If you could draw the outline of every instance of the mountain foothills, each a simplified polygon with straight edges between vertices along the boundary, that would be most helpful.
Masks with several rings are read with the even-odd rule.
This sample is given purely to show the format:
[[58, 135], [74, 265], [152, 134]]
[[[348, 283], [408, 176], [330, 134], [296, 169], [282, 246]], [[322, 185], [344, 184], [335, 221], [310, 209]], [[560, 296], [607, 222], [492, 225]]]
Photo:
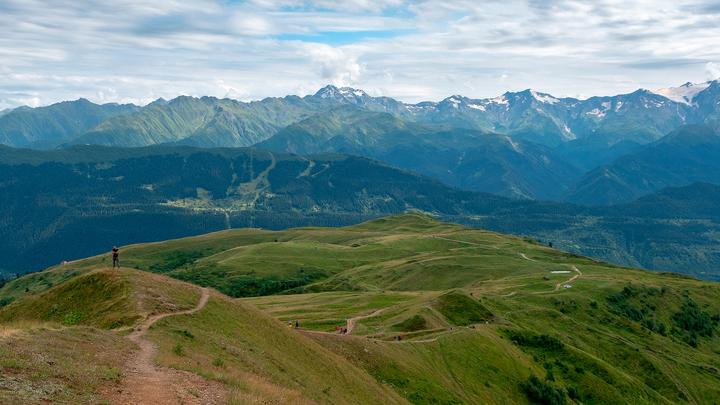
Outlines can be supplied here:
[[[0, 401], [4, 403], [132, 403], [138, 396], [150, 403], [400, 403], [433, 404], [487, 403], [550, 404], [612, 403], [650, 404], [715, 403], [720, 400], [720, 290], [712, 283], [677, 275], [618, 267], [549, 248], [529, 240], [443, 222], [422, 214], [403, 214], [346, 227], [289, 229], [284, 231], [233, 229], [185, 239], [121, 247], [123, 268], [113, 270], [106, 255], [74, 261], [10, 281], [0, 288]], [[137, 376], [152, 378], [156, 385]]]
[[[720, 181], [714, 171], [701, 174], [716, 154], [714, 149], [704, 152], [711, 157], [688, 162], [687, 155], [707, 146], [697, 138], [678, 155], [669, 154], [652, 163], [657, 151], [684, 140], [676, 132], [704, 131], [707, 142], [713, 143], [720, 126], [720, 82], [713, 81], [653, 91], [639, 90], [629, 94], [585, 99], [560, 98], [530, 90], [484, 99], [451, 96], [439, 102], [404, 103], [388, 97], [373, 97], [361, 90], [328, 86], [307, 97], [290, 96], [246, 102], [208, 97], [197, 98], [184, 96], [168, 101], [160, 99], [144, 107], [109, 105], [96, 106], [84, 99], [35, 109], [21, 108], [5, 112], [0, 117], [0, 143], [14, 147], [48, 148], [82, 144], [128, 147], [170, 144], [204, 147], [235, 147], [256, 146], [279, 152], [300, 153], [348, 153], [372, 158], [437, 179], [455, 187], [518, 198], [566, 201], [592, 205], [624, 203], [667, 186], [685, 186], [697, 181], [716, 183]], [[691, 174], [662, 175], [652, 168], [659, 163], [680, 168], [691, 164]], [[643, 164], [632, 164], [637, 159], [644, 160]]]
[[720, 279], [717, 200], [708, 200], [720, 183], [720, 82], [714, 81], [653, 91], [641, 90], [613, 97], [561, 98], [529, 90], [483, 100], [454, 96], [441, 101], [407, 104], [388, 97], [373, 97], [361, 90], [328, 86], [307, 97], [290, 96], [247, 102], [209, 97], [160, 99], [144, 107], [111, 104], [97, 105], [83, 99], [39, 108], [18, 108], [0, 113], [0, 150], [0, 229], [7, 237], [0, 241], [0, 272], [14, 274], [37, 270], [62, 261], [99, 253], [112, 245], [160, 240], [243, 226], [277, 229], [310, 225], [346, 225], [381, 216], [419, 210], [461, 223], [534, 238], [563, 249], [624, 265], [682, 272], [709, 279]]
[[630, 201], [647, 194], [667, 187], [680, 186], [696, 182], [711, 182], [720, 185], [720, 134], [713, 132], [706, 127], [692, 126], [685, 126], [638, 150], [627, 154], [606, 165], [594, 169], [585, 174], [567, 193], [565, 200], [583, 204], [610, 204], [623, 201]]
[[299, 156], [246, 148], [210, 149], [168, 145], [139, 148], [115, 148], [96, 146], [81, 146], [45, 151], [0, 147], [0, 231], [5, 236], [0, 243], [3, 273], [25, 273], [61, 262], [104, 252], [112, 245], [154, 241], [238, 227], [283, 228], [312, 225], [347, 225], [380, 216], [414, 210], [430, 212], [440, 217], [488, 229], [532, 237], [568, 250], [628, 265], [683, 272], [710, 279], [720, 278], [717, 268], [720, 263], [720, 197], [720, 187], [709, 183], [697, 183], [681, 188], [663, 190], [628, 204], [594, 208], [561, 203], [511, 199], [491, 194], [466, 191], [364, 158], [337, 154]]
[[429, 127], [404, 121], [390, 114], [359, 110], [355, 107], [343, 107], [326, 113], [315, 115], [285, 128], [269, 139], [256, 145], [260, 148], [301, 154], [334, 152], [364, 156], [437, 179], [447, 184], [465, 189], [523, 198], [559, 199], [579, 175], [574, 167], [554, 155], [553, 151], [546, 146], [513, 139], [509, 136], [470, 129]]
[[111, 104], [97, 105], [85, 99], [62, 102], [50, 106], [37, 108], [21, 107], [16, 109], [0, 111], [0, 144], [21, 147], [48, 148], [53, 147], [85, 132], [90, 130], [111, 117], [128, 114], [141, 110], [141, 108], [133, 105], [123, 105]]

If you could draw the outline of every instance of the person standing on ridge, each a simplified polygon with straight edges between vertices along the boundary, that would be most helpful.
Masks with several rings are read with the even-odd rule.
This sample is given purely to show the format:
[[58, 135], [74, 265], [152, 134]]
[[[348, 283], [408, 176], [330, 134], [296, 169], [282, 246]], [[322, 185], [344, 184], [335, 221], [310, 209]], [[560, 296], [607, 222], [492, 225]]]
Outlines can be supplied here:
[[119, 250], [115, 245], [112, 249], [112, 261], [113, 259], [112, 266], [113, 270], [116, 266], [117, 264], [117, 268], [120, 269], [119, 252]]

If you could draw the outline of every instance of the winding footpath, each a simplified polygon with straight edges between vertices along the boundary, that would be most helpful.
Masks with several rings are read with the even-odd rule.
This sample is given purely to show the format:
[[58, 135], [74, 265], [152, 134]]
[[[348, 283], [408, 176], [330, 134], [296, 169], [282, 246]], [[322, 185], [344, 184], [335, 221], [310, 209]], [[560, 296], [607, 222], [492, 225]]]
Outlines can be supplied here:
[[572, 283], [574, 281], [578, 278], [582, 276], [582, 272], [574, 265], [572, 265], [571, 268], [573, 270], [577, 273], [574, 276], [567, 280], [563, 282], [556, 284], [554, 291], [558, 291], [563, 285]]
[[354, 331], [356, 324], [357, 320], [364, 319], [374, 317], [378, 315], [388, 308], [383, 308], [366, 315], [357, 316], [352, 318], [347, 319], [347, 324], [346, 328], [347, 330], [346, 334], [350, 334]]
[[138, 346], [139, 350], [128, 361], [122, 382], [109, 396], [110, 402], [114, 404], [150, 404], [154, 405], [177, 404], [212, 404], [221, 403], [224, 398], [224, 388], [219, 382], [209, 381], [195, 374], [185, 371], [156, 366], [154, 360], [157, 353], [157, 348], [153, 343], [146, 339], [146, 333], [153, 324], [167, 317], [193, 314], [203, 309], [209, 300], [209, 291], [203, 287], [199, 302], [193, 309], [155, 315], [151, 316], [140, 326], [135, 329], [127, 338]]

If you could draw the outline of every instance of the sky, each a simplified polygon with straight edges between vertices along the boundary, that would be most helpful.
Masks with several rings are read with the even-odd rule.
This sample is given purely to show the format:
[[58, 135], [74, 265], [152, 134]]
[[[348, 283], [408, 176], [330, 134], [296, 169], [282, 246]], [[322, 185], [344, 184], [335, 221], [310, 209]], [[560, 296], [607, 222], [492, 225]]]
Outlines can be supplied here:
[[310, 95], [326, 84], [360, 88], [372, 95], [386, 95], [408, 102], [442, 99], [455, 93], [478, 99], [529, 88], [559, 96], [583, 97], [627, 93], [639, 88], [653, 89], [720, 78], [720, 3], [716, 0], [606, 0], [584, 1], [556, 0], [436, 0], [273, 1], [267, 0], [124, 0], [102, 1], [78, 0], [1, 0], [0, 7], [0, 110], [24, 105], [39, 106], [82, 97], [98, 103], [111, 102], [145, 104], [160, 97], [168, 99], [180, 95], [228, 97], [245, 101], [289, 94]]

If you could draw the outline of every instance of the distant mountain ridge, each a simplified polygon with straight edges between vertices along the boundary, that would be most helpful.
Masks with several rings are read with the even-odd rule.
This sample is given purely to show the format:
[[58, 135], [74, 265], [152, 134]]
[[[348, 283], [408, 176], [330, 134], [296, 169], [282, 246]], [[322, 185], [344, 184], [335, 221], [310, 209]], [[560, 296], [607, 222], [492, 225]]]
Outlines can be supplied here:
[[590, 205], [608, 205], [628, 202], [645, 195], [667, 187], [676, 187], [698, 182], [720, 183], [720, 134], [705, 126], [684, 126], [653, 143], [617, 159], [611, 163], [592, 170], [583, 176], [569, 191], [564, 199], [571, 202]]
[[50, 106], [34, 108], [22, 107], [0, 113], [0, 144], [18, 147], [26, 147], [43, 148], [52, 147], [89, 130], [106, 120], [115, 116], [127, 114], [140, 110], [142, 108], [134, 105], [105, 104], [101, 105], [95, 104], [85, 99], [79, 99], [75, 101], [61, 102]]
[[315, 115], [283, 129], [269, 139], [255, 145], [262, 149], [301, 154], [311, 154], [331, 152], [364, 156], [437, 179], [452, 186], [470, 190], [488, 192], [516, 198], [539, 199], [559, 198], [570, 186], [571, 182], [578, 177], [576, 169], [555, 156], [553, 151], [544, 146], [480, 130], [463, 129], [446, 126], [426, 125], [405, 121], [392, 114], [381, 112], [372, 112], [352, 106], [345, 106], [327, 112]]
[[[47, 107], [15, 109], [0, 115], [0, 143], [17, 147], [46, 147], [66, 143], [118, 146], [145, 146], [158, 143], [181, 142], [203, 147], [234, 146], [248, 146], [266, 139], [282, 128], [316, 113], [343, 105], [353, 105], [372, 111], [387, 112], [409, 121], [491, 131], [550, 146], [590, 137], [606, 139], [610, 144], [625, 139], [647, 144], [683, 124], [711, 124], [716, 122], [720, 114], [717, 102], [720, 98], [720, 85], [714, 81], [696, 85], [686, 84], [677, 88], [661, 89], [654, 92], [643, 90], [616, 96], [592, 97], [588, 99], [560, 98], [531, 90], [508, 92], [496, 98], [476, 99], [455, 95], [438, 102], [404, 103], [389, 97], [374, 97], [359, 89], [328, 85], [312, 95], [265, 99], [246, 103], [228, 99], [181, 96], [169, 101], [160, 99], [144, 107], [108, 105], [101, 109], [115, 111], [101, 114], [91, 110], [100, 107], [84, 99], [56, 104]], [[62, 116], [70, 107], [77, 110], [76, 119], [63, 120], [52, 115]], [[29, 121], [46, 117], [45, 128], [41, 128]], [[76, 124], [80, 118], [84, 125]]]
[[250, 102], [214, 98], [181, 96], [171, 100], [158, 99], [144, 107], [108, 104], [99, 106], [83, 99], [40, 108], [19, 108], [0, 114], [0, 143], [15, 147], [48, 148], [87, 144], [121, 147], [137, 147], [168, 144], [209, 148], [255, 146], [279, 152], [306, 154], [330, 152], [364, 156], [437, 179], [455, 187], [517, 198], [566, 201], [591, 205], [603, 205], [627, 202], [667, 186], [683, 186], [696, 181], [717, 182], [715, 175], [688, 175], [720, 158], [712, 147], [700, 155], [710, 162], [670, 153], [663, 155], [668, 167], [683, 167], [683, 172], [668, 176], [646, 165], [627, 165], [621, 170], [622, 163], [638, 153], [648, 159], [663, 148], [655, 144], [667, 135], [685, 127], [700, 126], [710, 132], [720, 130], [720, 84], [714, 81], [653, 91], [640, 90], [627, 94], [586, 99], [560, 98], [531, 90], [504, 94], [496, 98], [476, 99], [455, 95], [438, 102], [404, 103], [389, 97], [374, 97], [361, 90], [348, 87], [325, 86], [312, 95], [271, 98]]

